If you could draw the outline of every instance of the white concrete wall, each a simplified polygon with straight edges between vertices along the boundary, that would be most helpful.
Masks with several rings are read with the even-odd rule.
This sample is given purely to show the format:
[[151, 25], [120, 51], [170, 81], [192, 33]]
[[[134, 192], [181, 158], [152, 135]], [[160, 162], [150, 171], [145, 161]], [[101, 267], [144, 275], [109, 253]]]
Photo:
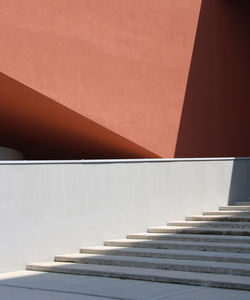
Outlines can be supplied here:
[[[128, 233], [144, 231], [151, 225], [163, 225], [169, 220], [182, 220], [186, 214], [198, 214], [203, 210], [217, 209], [219, 205], [228, 204], [232, 172], [234, 160], [203, 161], [180, 161], [133, 163], [70, 164], [6, 165], [0, 165], [0, 180], [1, 184], [0, 197], [0, 272], [23, 269], [26, 263], [53, 259], [54, 255], [78, 251], [81, 246], [102, 244], [105, 239], [124, 237]], [[250, 170], [250, 160], [244, 160], [242, 164], [247, 164]]]

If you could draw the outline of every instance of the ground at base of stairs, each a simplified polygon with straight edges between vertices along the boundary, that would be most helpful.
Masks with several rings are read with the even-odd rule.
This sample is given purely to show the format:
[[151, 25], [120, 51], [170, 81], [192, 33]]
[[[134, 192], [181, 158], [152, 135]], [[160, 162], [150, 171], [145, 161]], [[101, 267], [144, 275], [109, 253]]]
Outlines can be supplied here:
[[28, 271], [18, 271], [20, 272], [0, 273], [0, 300], [40, 300], [44, 299], [49, 300], [99, 300], [103, 299], [126, 300], [161, 300], [165, 299], [178, 300], [222, 299], [233, 300], [237, 299], [242, 300], [246, 300], [250, 299], [250, 292], [235, 290], [211, 288], [195, 286], [142, 281], [128, 280], [90, 276], [80, 276], [65, 274], [48, 273]]

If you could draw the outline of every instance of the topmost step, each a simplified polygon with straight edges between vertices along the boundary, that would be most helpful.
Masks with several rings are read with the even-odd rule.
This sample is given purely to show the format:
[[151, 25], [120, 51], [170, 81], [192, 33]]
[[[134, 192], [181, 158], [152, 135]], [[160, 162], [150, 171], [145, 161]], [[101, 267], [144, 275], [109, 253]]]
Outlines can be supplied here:
[[234, 205], [239, 206], [250, 206], [250, 202], [243, 201], [245, 202], [235, 202]]
[[221, 211], [228, 211], [226, 210], [232, 211], [236, 211], [234, 210], [241, 211], [250, 211], [250, 206], [220, 206], [219, 209]]

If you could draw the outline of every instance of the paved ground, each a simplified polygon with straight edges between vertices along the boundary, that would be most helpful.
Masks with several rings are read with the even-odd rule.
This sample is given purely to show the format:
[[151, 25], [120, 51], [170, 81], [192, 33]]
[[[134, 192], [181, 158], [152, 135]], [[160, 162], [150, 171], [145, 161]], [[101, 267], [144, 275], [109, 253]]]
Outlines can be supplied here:
[[115, 279], [100, 277], [83, 276], [59, 274], [35, 272], [31, 271], [18, 271], [20, 272], [0, 273], [0, 300], [39, 300], [43, 299], [50, 300], [77, 300], [81, 299], [88, 300], [112, 299], [129, 300], [160, 300], [164, 299], [179, 300], [204, 300], [208, 299], [231, 300], [250, 300], [250, 292], [246, 291], [242, 291], [221, 289], [172, 284], [147, 282], [141, 281]]

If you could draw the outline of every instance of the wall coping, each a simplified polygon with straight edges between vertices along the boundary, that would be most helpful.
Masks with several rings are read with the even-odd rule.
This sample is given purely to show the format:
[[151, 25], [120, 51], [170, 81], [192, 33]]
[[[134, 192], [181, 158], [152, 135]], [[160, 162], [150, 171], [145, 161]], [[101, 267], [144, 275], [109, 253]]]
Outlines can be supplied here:
[[193, 162], [216, 161], [225, 161], [246, 160], [250, 160], [250, 157], [215, 157], [213, 158], [166, 158], [146, 159], [148, 158], [142, 159], [95, 159], [83, 160], [85, 159], [77, 160], [0, 160], [0, 165], [38, 165], [59, 164], [103, 164], [126, 163], [161, 163], [170, 162], [168, 163], [175, 162]]

